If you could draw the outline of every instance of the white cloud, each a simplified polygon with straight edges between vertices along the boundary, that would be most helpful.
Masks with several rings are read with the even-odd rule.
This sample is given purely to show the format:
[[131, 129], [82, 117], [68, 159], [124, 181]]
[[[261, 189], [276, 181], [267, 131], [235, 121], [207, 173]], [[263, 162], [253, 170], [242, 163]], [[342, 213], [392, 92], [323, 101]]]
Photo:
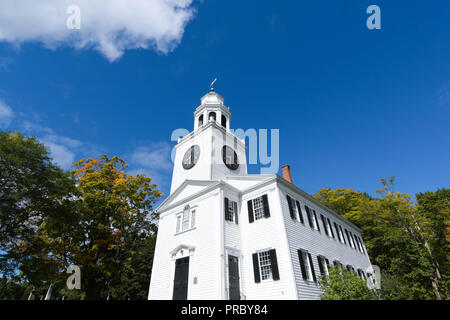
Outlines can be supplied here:
[[170, 178], [170, 174], [173, 164], [171, 158], [171, 153], [172, 149], [169, 143], [165, 142], [160, 142], [156, 143], [152, 143], [147, 147], [139, 147], [135, 149], [131, 155], [130, 163], [130, 167], [136, 169], [131, 169], [128, 173], [133, 175], [140, 174], [145, 174], [152, 178], [152, 183], [157, 184], [159, 190], [161, 191], [168, 187]]
[[71, 151], [68, 147], [62, 144], [57, 144], [43, 138], [39, 140], [47, 147], [50, 152], [50, 156], [53, 158], [54, 162], [62, 168], [65, 169], [70, 169], [72, 164], [75, 162], [75, 153]]
[[131, 159], [132, 162], [140, 166], [147, 167], [147, 168], [167, 170], [172, 167], [172, 163], [170, 159], [171, 146], [167, 143], [155, 143], [148, 147], [140, 147], [135, 150], [132, 154]]
[[11, 123], [10, 122], [14, 115], [12, 109], [1, 100], [0, 101], [0, 127], [7, 126]]
[[[101, 52], [108, 60], [113, 61], [120, 57], [125, 50], [139, 48], [155, 50], [162, 53], [167, 53], [174, 49], [181, 41], [186, 24], [193, 18], [195, 10], [192, 6], [193, 0], [78, 0], [74, 1], [54, 0], [3, 0], [1, 4], [0, 17], [0, 41], [6, 41], [16, 45], [26, 42], [40, 42], [49, 48], [55, 48], [66, 45], [79, 49], [93, 48]], [[81, 9], [81, 30], [71, 30], [67, 28], [67, 20], [70, 15], [66, 13], [68, 6], [74, 4]]]

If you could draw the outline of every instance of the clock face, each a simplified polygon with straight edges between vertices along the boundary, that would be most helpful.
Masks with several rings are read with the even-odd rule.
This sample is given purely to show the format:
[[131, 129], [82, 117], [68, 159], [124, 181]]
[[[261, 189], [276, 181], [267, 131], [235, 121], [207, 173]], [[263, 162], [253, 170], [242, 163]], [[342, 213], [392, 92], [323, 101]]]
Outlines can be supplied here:
[[197, 145], [193, 145], [188, 149], [184, 155], [182, 162], [182, 165], [185, 170], [188, 170], [194, 167], [198, 160], [200, 155], [200, 147]]
[[232, 148], [228, 146], [224, 146], [222, 149], [222, 156], [224, 164], [231, 170], [235, 170], [238, 169], [239, 165], [239, 163], [238, 158], [236, 153]]

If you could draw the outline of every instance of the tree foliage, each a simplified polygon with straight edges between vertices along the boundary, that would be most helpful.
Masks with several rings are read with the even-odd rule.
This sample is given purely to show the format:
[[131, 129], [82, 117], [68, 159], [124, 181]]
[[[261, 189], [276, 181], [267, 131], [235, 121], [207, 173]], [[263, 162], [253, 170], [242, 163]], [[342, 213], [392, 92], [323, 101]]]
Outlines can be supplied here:
[[[352, 189], [321, 189], [314, 197], [361, 228], [367, 249], [372, 263], [378, 265], [383, 272], [382, 285], [385, 278], [386, 285], [382, 291], [385, 299], [441, 299], [447, 297], [447, 276], [442, 276], [448, 271], [448, 261], [444, 258], [448, 252], [439, 245], [445, 242], [445, 235], [449, 235], [446, 229], [448, 218], [448, 193], [444, 191], [439, 191], [438, 199], [440, 204], [436, 204], [434, 193], [427, 193], [426, 197], [418, 196], [419, 204], [414, 201], [411, 196], [394, 190], [394, 177], [387, 181], [382, 179], [382, 189], [378, 190], [379, 198], [373, 198]], [[393, 293], [389, 290], [398, 290]]]
[[328, 267], [329, 275], [320, 277], [319, 281], [319, 285], [322, 291], [321, 300], [374, 300], [378, 298], [373, 291], [367, 287], [366, 281], [363, 280], [354, 273], [350, 272], [343, 268], [331, 266]]

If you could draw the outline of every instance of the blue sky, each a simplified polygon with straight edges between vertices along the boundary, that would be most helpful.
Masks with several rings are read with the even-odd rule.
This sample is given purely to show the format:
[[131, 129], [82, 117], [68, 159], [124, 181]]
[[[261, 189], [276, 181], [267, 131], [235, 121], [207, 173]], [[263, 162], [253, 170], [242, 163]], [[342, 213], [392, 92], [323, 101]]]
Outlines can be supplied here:
[[[56, 161], [66, 169], [72, 161], [105, 153], [122, 157], [130, 164], [130, 173], [147, 172], [167, 195], [170, 184], [172, 164], [169, 159], [172, 131], [177, 128], [193, 129], [193, 114], [213, 77], [219, 77], [215, 87], [232, 111], [232, 128], [280, 128], [280, 165], [290, 164], [295, 185], [312, 194], [320, 188], [352, 188], [374, 194], [380, 179], [395, 175], [397, 190], [412, 194], [450, 186], [450, 1], [443, 1], [370, 1], [359, 0], [313, 1], [230, 1], [208, 0], [200, 1], [178, 0], [184, 3], [184, 23], [172, 24], [181, 13], [173, 10], [173, 19], [165, 24], [158, 45], [137, 49], [127, 42], [122, 48], [123, 54], [112, 58], [104, 47], [74, 45], [71, 40], [54, 34], [40, 38], [17, 24], [17, 29], [10, 28], [11, 37], [0, 40], [0, 128], [36, 136], [49, 146]], [[368, 30], [366, 8], [374, 3], [381, 8], [381, 30]], [[0, 15], [0, 29], [5, 26], [6, 12]], [[249, 173], [259, 173], [259, 166], [250, 166]], [[143, 26], [146, 33], [159, 25]]]

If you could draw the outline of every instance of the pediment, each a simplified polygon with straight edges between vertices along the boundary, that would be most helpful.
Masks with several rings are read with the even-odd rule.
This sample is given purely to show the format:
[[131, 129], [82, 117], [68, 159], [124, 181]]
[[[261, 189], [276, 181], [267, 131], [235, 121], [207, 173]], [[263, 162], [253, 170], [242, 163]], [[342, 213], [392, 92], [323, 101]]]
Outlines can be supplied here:
[[179, 202], [192, 196], [218, 183], [217, 181], [195, 180], [185, 180], [162, 204], [158, 207], [156, 211], [160, 212], [171, 205], [171, 204]]

